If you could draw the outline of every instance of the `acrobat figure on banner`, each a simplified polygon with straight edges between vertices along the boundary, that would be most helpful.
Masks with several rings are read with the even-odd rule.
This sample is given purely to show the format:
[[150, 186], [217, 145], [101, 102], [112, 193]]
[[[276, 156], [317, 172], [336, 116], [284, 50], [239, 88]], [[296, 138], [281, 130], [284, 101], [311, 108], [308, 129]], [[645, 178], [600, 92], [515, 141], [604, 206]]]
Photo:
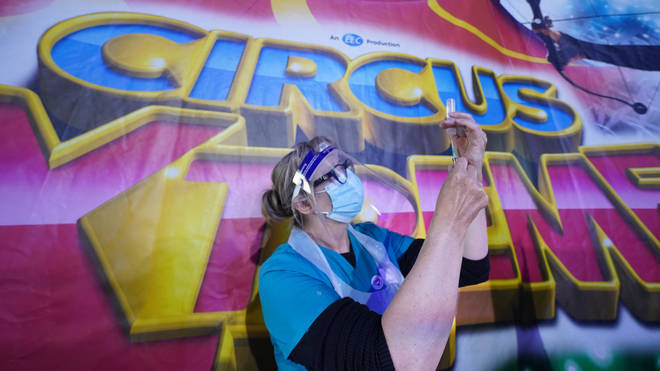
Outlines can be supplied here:
[[[272, 174], [273, 187], [263, 194], [262, 209], [267, 222], [292, 219], [293, 225], [288, 241], [277, 248], [261, 267], [259, 277], [259, 292], [265, 323], [270, 333], [279, 369], [348, 369], [365, 370], [434, 368], [440, 360], [451, 330], [457, 303], [458, 287], [487, 281], [489, 276], [488, 243], [485, 213], [488, 198], [483, 189], [481, 172], [487, 136], [469, 114], [455, 112], [440, 127], [452, 133], [458, 156], [441, 188], [426, 239], [416, 239], [388, 230], [370, 222], [351, 224], [363, 208], [365, 198], [361, 177], [383, 181], [375, 172], [338, 148], [327, 138], [319, 137], [300, 143], [274, 167]], [[457, 132], [462, 127], [464, 136]]]
[[655, 71], [660, 70], [660, 45], [618, 45], [598, 44], [575, 38], [569, 35], [552, 29], [552, 22], [550, 18], [542, 14], [540, 7], [540, 0], [527, 0], [533, 12], [532, 29], [543, 41], [548, 51], [547, 59], [557, 70], [560, 75], [573, 86], [585, 92], [599, 97], [618, 101], [631, 107], [639, 114], [645, 114], [648, 109], [644, 104], [638, 102], [632, 103], [619, 98], [594, 92], [579, 85], [564, 74], [564, 67], [570, 62], [582, 59], [588, 59], [640, 70]]
[[575, 38], [565, 33], [552, 29], [552, 21], [549, 17], [545, 16], [543, 20], [535, 18], [532, 23], [532, 28], [533, 32], [550, 37], [554, 43], [556, 48], [556, 53], [548, 55], [549, 61], [559, 70], [563, 70], [568, 63], [582, 59], [586, 59], [604, 62], [610, 64], [641, 70], [652, 71], [660, 71], [660, 46], [656, 45], [620, 45], [598, 44]]

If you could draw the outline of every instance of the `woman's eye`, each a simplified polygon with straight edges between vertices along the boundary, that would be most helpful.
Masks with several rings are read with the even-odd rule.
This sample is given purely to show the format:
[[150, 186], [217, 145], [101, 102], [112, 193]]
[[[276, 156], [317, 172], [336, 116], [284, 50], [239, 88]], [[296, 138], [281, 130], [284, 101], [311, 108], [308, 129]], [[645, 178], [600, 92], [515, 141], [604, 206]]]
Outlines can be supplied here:
[[332, 174], [329, 173], [325, 174], [320, 177], [315, 181], [314, 182], [314, 186], [317, 186], [322, 184], [326, 181], [332, 176], [330, 175]]

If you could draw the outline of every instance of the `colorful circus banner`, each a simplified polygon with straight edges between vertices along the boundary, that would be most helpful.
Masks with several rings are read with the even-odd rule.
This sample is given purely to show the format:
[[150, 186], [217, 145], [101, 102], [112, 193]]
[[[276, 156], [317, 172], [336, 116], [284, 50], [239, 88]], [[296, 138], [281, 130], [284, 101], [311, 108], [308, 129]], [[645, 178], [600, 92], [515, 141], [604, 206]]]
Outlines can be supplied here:
[[261, 314], [257, 282], [259, 266], [288, 237], [288, 224], [266, 227], [261, 211], [261, 194], [270, 186], [272, 166], [297, 143], [324, 134], [379, 175], [364, 180], [365, 193], [374, 206], [357, 217], [418, 238], [425, 236], [438, 192], [452, 163], [449, 136], [437, 125], [445, 119], [447, 98], [455, 98], [457, 110], [471, 113], [488, 137], [484, 171], [491, 271], [489, 282], [461, 289], [455, 325], [438, 368], [460, 370], [579, 370], [660, 369], [660, 6], [656, 1], [498, 0], [269, 0], [245, 1], [181, 0], [7, 0], [0, 4], [0, 355], [2, 369], [213, 370], [275, 369], [270, 339]]

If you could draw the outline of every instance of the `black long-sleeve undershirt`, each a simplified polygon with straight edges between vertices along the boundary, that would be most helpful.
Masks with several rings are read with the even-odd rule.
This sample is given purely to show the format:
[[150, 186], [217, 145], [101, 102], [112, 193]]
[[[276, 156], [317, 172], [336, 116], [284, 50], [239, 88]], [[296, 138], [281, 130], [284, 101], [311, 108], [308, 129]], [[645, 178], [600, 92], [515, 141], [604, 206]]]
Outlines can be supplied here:
[[[381, 315], [372, 311], [366, 306], [357, 302], [350, 298], [343, 298], [330, 305], [318, 316], [290, 354], [289, 359], [305, 366], [309, 369], [320, 370], [352, 369], [357, 370], [395, 370], [392, 361], [381, 324]], [[488, 280], [490, 267], [488, 256], [480, 260], [471, 260], [463, 258], [459, 281], [459, 287], [480, 283]], [[411, 270], [423, 244], [424, 239], [417, 239], [412, 243], [404, 254], [397, 260], [402, 273], [405, 277]], [[344, 255], [351, 264], [355, 266], [355, 258], [352, 252]]]

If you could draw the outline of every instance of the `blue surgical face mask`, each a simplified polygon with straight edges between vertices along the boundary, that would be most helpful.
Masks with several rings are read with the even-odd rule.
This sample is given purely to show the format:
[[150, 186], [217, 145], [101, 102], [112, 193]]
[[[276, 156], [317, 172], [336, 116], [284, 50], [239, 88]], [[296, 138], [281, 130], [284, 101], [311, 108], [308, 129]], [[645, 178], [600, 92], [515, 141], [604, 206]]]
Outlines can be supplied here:
[[350, 169], [346, 169], [347, 175], [346, 181], [342, 184], [335, 180], [330, 184], [326, 186], [324, 190], [318, 192], [326, 192], [330, 197], [332, 204], [332, 212], [320, 212], [331, 219], [344, 223], [350, 223], [358, 214], [362, 209], [364, 194], [362, 184], [359, 177], [353, 173]]

